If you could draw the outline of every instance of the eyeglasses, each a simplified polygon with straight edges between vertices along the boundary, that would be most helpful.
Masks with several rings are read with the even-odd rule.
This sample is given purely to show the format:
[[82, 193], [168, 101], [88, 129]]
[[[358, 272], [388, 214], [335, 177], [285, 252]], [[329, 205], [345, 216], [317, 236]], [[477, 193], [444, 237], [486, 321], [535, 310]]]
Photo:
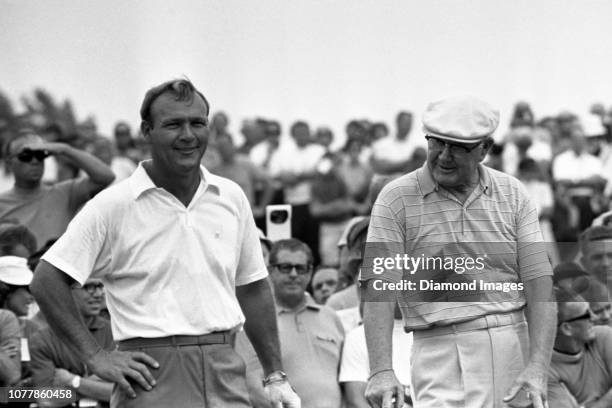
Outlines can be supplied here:
[[469, 145], [453, 143], [437, 138], [433, 136], [428, 135], [424, 137], [428, 140], [429, 148], [435, 151], [443, 151], [446, 145], [448, 145], [450, 153], [456, 155], [471, 153], [475, 149], [483, 143], [478, 141], [478, 143]]
[[50, 152], [46, 150], [34, 150], [27, 148], [14, 156], [20, 161], [27, 163], [31, 162], [34, 157], [37, 161], [41, 162], [45, 159], [50, 156]]
[[86, 283], [80, 287], [77, 286], [76, 288], [82, 289], [86, 291], [91, 295], [95, 295], [97, 290], [98, 290], [102, 292], [104, 291], [104, 287], [103, 283], [99, 282], [89, 282], [91, 283]]
[[290, 274], [294, 268], [298, 275], [305, 275], [309, 273], [312, 265], [306, 264], [298, 264], [282, 263], [271, 265], [276, 268], [277, 268], [280, 273], [285, 274]]
[[315, 287], [312, 287], [316, 290], [320, 290], [325, 286], [329, 286], [333, 287], [337, 285], [338, 281], [336, 280], [325, 280], [327, 281], [320, 282], [313, 286]]
[[588, 308], [587, 311], [583, 314], [579, 316], [563, 321], [562, 323], [568, 323], [577, 321], [582, 320], [591, 320], [592, 316], [592, 314], [590, 310]]

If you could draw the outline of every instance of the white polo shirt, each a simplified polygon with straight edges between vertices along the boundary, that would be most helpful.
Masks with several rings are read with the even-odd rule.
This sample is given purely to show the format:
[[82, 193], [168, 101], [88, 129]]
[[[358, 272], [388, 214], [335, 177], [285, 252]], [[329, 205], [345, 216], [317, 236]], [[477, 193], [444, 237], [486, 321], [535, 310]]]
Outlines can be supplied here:
[[156, 187], [141, 164], [129, 178], [101, 192], [89, 202], [73, 220], [65, 233], [42, 258], [82, 284], [90, 277], [102, 279], [105, 285], [107, 304], [112, 317], [113, 336], [116, 341], [136, 337], [162, 337], [172, 335], [198, 335], [239, 327], [245, 320], [235, 295], [235, 287], [265, 278], [267, 274], [255, 225], [248, 201], [239, 186], [232, 181], [216, 176], [201, 168], [202, 180], [188, 208], [163, 188]]

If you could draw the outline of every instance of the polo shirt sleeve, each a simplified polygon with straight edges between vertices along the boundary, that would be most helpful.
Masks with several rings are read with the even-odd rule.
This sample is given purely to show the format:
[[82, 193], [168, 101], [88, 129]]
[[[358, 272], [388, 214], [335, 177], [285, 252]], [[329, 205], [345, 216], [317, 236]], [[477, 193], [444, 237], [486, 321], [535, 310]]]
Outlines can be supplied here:
[[393, 261], [397, 255], [401, 255], [403, 251], [405, 239], [405, 228], [399, 220], [401, 219], [387, 203], [383, 197], [379, 197], [373, 207], [368, 232], [366, 245], [364, 253], [360, 280], [365, 281], [375, 278], [391, 282], [399, 282], [403, 276], [403, 270]]
[[552, 268], [548, 256], [547, 247], [552, 244], [544, 242], [540, 228], [536, 206], [532, 199], [530, 199], [526, 190], [521, 183], [519, 186], [519, 209], [516, 216], [517, 236], [517, 260], [519, 268], [519, 276], [522, 282], [525, 282], [543, 276], [552, 276]]
[[240, 189], [239, 196], [240, 237], [241, 241], [239, 244], [239, 259], [235, 279], [235, 285], [240, 286], [248, 284], [267, 277], [268, 272], [264, 262], [259, 236], [251, 210], [247, 198]]
[[107, 209], [102, 201], [93, 199], [86, 204], [70, 223], [66, 231], [45, 254], [42, 259], [64, 272], [82, 285], [90, 277], [102, 278], [107, 271], [107, 267], [111, 260], [108, 242], [108, 226], [104, 217]]

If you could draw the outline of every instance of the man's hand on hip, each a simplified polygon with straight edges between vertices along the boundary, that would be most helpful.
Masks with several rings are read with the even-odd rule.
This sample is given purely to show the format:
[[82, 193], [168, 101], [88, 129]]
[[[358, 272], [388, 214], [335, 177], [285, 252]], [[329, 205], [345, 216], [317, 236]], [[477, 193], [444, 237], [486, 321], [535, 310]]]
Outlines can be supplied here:
[[369, 379], [366, 387], [365, 396], [371, 407], [378, 408], [400, 408], [404, 406], [404, 387], [399, 381], [392, 370], [385, 370], [374, 374]]
[[288, 381], [284, 381], [280, 382], [274, 382], [267, 385], [264, 388], [269, 400], [271, 408], [301, 408], [301, 400], [291, 386]]
[[515, 407], [519, 408], [523, 407], [548, 408], [547, 397], [547, 373], [545, 369], [529, 363], [517, 378], [512, 386], [503, 400], [511, 407]]
[[156, 385], [155, 381], [147, 366], [154, 368], [158, 368], [159, 364], [150, 356], [143, 352], [121, 351], [116, 350], [110, 352], [103, 350], [99, 350], [89, 361], [89, 366], [94, 374], [107, 381], [115, 383], [132, 398], [136, 397], [136, 393], [130, 384], [128, 378], [134, 381], [144, 389], [149, 390]]

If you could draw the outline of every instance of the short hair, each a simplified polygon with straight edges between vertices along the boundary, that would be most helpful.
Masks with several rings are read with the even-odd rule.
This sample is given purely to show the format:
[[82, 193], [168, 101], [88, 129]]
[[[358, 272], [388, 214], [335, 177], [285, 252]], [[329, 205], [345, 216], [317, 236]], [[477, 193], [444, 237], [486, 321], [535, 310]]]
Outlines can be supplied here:
[[305, 253], [307, 257], [308, 264], [312, 265], [314, 261], [313, 255], [311, 250], [309, 246], [304, 242], [294, 238], [287, 239], [282, 239], [274, 242], [270, 250], [269, 259], [270, 265], [275, 265], [278, 261], [277, 257], [280, 251], [285, 250], [292, 252], [296, 252], [301, 251]]
[[310, 129], [308, 124], [304, 121], [300, 120], [298, 120], [291, 125], [290, 130], [290, 135], [292, 135], [293, 136], [297, 128], [302, 127], [306, 127], [304, 128]]
[[558, 325], [564, 322], [567, 317], [568, 308], [574, 303], [586, 302], [586, 300], [579, 294], [574, 291], [558, 287], [554, 287], [554, 295], [556, 299], [557, 305], [557, 323]]
[[612, 239], [612, 227], [608, 226], [592, 226], [583, 231], [579, 238], [580, 249], [583, 255], [585, 254], [589, 243], [593, 241]]
[[23, 245], [29, 252], [31, 254], [35, 252], [37, 248], [37, 240], [33, 233], [25, 226], [20, 224], [19, 223], [0, 223], [0, 254], [11, 255], [17, 245]]
[[407, 111], [399, 111], [396, 116], [396, 122], [398, 122], [403, 116], [407, 116], [408, 117], [413, 118], [413, 114], [411, 112]]
[[375, 122], [371, 127], [373, 132], [377, 129], [383, 129], [387, 134], [389, 133], [389, 129], [385, 122]]
[[113, 133], [116, 134], [119, 129], [123, 128], [126, 129], [131, 135], [131, 128], [129, 124], [125, 121], [118, 121], [115, 125], [113, 129]]
[[187, 101], [192, 102], [196, 94], [201, 97], [205, 104], [207, 110], [206, 114], [208, 115], [210, 111], [210, 104], [202, 93], [187, 79], [175, 79], [163, 83], [152, 88], [147, 91], [143, 100], [140, 110], [140, 117], [143, 122], [151, 123], [151, 107], [154, 101], [161, 95], [165, 93], [169, 93], [173, 95], [176, 101]]

